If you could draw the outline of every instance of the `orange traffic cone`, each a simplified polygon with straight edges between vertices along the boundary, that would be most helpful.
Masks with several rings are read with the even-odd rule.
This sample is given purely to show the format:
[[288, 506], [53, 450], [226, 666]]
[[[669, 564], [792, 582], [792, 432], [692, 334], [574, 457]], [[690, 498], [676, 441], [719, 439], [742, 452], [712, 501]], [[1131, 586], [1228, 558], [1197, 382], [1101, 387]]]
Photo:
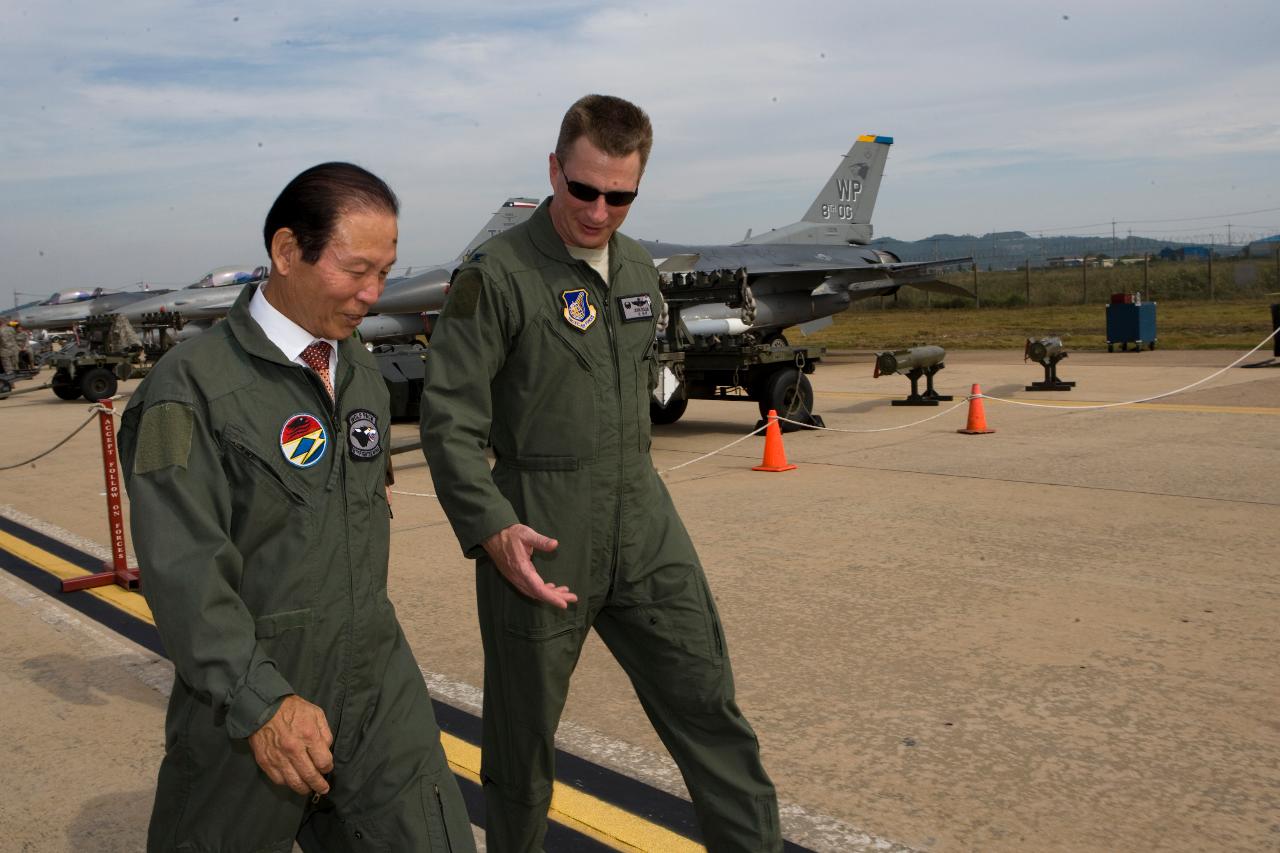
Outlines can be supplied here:
[[766, 440], [763, 458], [761, 465], [752, 467], [754, 471], [781, 472], [797, 468], [794, 464], [788, 464], [784, 452], [781, 430], [778, 421], [776, 410], [770, 410], [768, 414], [768, 423], [765, 435]]
[[996, 431], [987, 427], [982, 399], [982, 394], [979, 384], [973, 383], [971, 390], [967, 424], [966, 428], [957, 430], [958, 433], [971, 434], [983, 434], [992, 433]]

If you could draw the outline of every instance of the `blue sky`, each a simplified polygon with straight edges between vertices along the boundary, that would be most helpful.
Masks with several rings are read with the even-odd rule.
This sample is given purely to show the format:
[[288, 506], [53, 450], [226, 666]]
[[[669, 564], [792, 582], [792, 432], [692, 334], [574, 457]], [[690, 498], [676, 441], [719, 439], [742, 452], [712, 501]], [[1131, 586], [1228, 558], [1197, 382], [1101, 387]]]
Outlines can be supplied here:
[[261, 3], [45, 0], [12, 0], [0, 9], [0, 305], [13, 305], [14, 293], [42, 294], [73, 287], [186, 284], [216, 265], [265, 263], [259, 228], [268, 206], [291, 176], [318, 161], [351, 159], [382, 175], [402, 197], [401, 264], [423, 265], [452, 257], [504, 198], [548, 193], [546, 158], [565, 107], [592, 90], [627, 96], [649, 111], [657, 131], [653, 158], [625, 230], [633, 236], [687, 242], [724, 242], [797, 220], [856, 135], [873, 132], [895, 138], [874, 218], [876, 235], [903, 238], [1016, 229], [1047, 233], [1118, 233], [1219, 240], [1280, 232], [1280, 62], [1275, 47], [1280, 21], [1275, 3], [1245, 2], [905, 2], [495, 2]]

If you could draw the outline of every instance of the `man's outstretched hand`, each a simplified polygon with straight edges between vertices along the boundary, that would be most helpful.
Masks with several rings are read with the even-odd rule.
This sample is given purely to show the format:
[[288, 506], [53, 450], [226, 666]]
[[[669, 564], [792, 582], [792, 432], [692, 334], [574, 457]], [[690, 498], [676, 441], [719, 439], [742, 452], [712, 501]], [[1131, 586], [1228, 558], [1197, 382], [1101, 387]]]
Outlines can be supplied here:
[[561, 609], [566, 609], [570, 603], [576, 603], [578, 599], [567, 587], [543, 580], [534, 567], [531, 558], [533, 551], [552, 552], [558, 545], [557, 540], [545, 536], [522, 524], [514, 524], [491, 536], [481, 543], [501, 573], [519, 592], [532, 599], [550, 604]]

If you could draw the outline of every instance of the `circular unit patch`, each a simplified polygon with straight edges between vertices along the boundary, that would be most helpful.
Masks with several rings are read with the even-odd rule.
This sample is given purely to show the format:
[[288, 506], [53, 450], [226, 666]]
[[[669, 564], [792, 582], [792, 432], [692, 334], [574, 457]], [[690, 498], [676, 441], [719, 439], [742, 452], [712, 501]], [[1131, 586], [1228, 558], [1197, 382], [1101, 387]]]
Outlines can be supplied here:
[[308, 468], [319, 462], [324, 456], [328, 442], [327, 430], [316, 416], [306, 413], [299, 413], [289, 417], [282, 428], [280, 436], [280, 446], [285, 459], [292, 465], [299, 468]]
[[347, 418], [348, 430], [348, 444], [350, 453], [353, 459], [364, 460], [376, 457], [381, 452], [380, 437], [376, 422], [376, 417], [371, 411], [364, 409], [358, 409], [351, 412]]

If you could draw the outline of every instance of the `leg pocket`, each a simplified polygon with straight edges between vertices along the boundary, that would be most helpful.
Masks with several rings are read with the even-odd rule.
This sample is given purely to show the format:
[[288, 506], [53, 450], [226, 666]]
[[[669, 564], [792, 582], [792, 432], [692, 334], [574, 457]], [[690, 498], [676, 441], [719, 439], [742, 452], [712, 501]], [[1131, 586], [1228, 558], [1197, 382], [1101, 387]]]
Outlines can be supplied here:
[[345, 853], [400, 853], [405, 850], [420, 853], [475, 853], [474, 838], [466, 808], [451, 773], [446, 771], [424, 775], [408, 786], [398, 800], [372, 815], [344, 819], [334, 815], [316, 814], [307, 826], [311, 831], [302, 847], [310, 853], [341, 851]]
[[472, 853], [475, 849], [474, 838], [469, 817], [455, 779], [447, 772], [435, 778], [425, 777], [420, 780], [422, 809], [432, 853]]

